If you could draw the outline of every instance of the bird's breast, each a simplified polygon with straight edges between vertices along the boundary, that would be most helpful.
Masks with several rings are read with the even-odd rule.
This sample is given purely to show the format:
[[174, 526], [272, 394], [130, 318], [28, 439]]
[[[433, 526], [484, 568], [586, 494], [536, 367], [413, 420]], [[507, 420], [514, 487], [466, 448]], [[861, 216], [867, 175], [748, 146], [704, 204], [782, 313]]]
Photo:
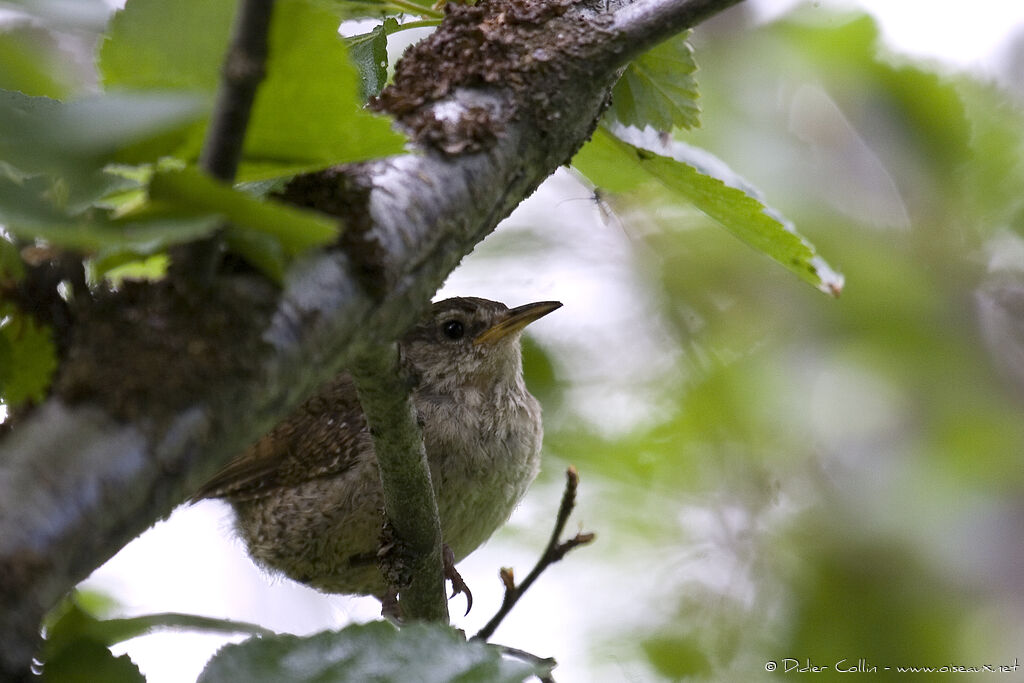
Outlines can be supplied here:
[[441, 397], [428, 397], [417, 402], [424, 428], [424, 440], [436, 492], [444, 539], [459, 560], [482, 543], [507, 520], [539, 470], [542, 433], [540, 405], [526, 390], [514, 388], [492, 396], [478, 391], [467, 391]]

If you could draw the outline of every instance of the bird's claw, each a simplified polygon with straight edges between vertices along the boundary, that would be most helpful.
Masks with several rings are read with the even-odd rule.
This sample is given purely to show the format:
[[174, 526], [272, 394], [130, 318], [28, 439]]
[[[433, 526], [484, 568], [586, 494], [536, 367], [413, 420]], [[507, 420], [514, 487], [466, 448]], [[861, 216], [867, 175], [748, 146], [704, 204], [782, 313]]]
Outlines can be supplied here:
[[468, 615], [473, 605], [473, 599], [472, 592], [455, 567], [455, 559], [453, 551], [446, 545], [443, 546], [443, 555], [444, 575], [446, 579], [451, 581], [453, 591], [449, 598], [450, 599], [463, 592], [466, 596], [467, 604], [465, 615]]

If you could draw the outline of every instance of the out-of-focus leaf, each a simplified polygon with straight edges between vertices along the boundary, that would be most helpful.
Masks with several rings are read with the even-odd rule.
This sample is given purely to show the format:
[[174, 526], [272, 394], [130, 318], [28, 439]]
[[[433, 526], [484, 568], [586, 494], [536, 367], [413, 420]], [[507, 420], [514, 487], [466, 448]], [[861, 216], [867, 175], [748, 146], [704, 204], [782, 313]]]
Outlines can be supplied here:
[[7, 282], [20, 280], [24, 273], [24, 268], [17, 248], [14, 244], [4, 237], [0, 236], [0, 286]]
[[260, 199], [226, 185], [195, 169], [157, 173], [150, 182], [149, 191], [152, 200], [199, 213], [218, 216], [231, 222], [237, 227], [257, 231], [274, 237], [290, 256], [310, 247], [327, 244], [338, 237], [339, 221], [313, 211], [294, 207], [269, 199]]
[[87, 640], [106, 647], [162, 629], [183, 630], [211, 633], [230, 634], [242, 633], [263, 636], [273, 635], [271, 631], [257, 625], [242, 622], [177, 613], [160, 613], [127, 618], [98, 619], [73, 602], [47, 629], [44, 656], [59, 652], [78, 641]]
[[989, 225], [1001, 227], [1002, 222], [1018, 221], [1018, 234], [1024, 234], [1019, 225], [1021, 211], [1024, 206], [1024, 194], [1020, 191], [1024, 183], [1024, 110], [1005, 100], [1005, 95], [993, 87], [965, 80], [959, 89], [971, 123], [970, 162], [959, 168], [959, 175], [966, 181], [968, 191], [963, 193], [972, 211], [986, 218]]
[[165, 90], [170, 89], [201, 91], [211, 93], [216, 89], [236, 7], [236, 0], [133, 0], [112, 17], [106, 37], [99, 51], [98, 66], [104, 85], [109, 89]]
[[288, 262], [288, 258], [280, 242], [268, 234], [229, 226], [224, 235], [227, 246], [232, 252], [239, 255], [274, 281], [279, 284], [283, 282]]
[[76, 180], [91, 176], [113, 159], [122, 150], [179, 132], [202, 116], [208, 108], [204, 99], [189, 94], [147, 93], [126, 93], [95, 95], [65, 103], [43, 97], [30, 97], [16, 92], [0, 91], [0, 159], [26, 173], [46, 173]]
[[132, 252], [118, 251], [106, 251], [90, 261], [90, 275], [96, 279], [103, 277], [116, 286], [126, 280], [141, 280], [156, 281], [162, 279], [166, 274], [169, 261], [167, 254], [160, 253], [149, 256], [141, 256]]
[[[616, 191], [635, 189], [644, 179], [656, 181], [676, 199], [688, 201], [742, 240], [778, 262], [820, 290], [835, 296], [842, 290], [843, 280], [815, 251], [812, 245], [797, 233], [791, 223], [761, 201], [751, 187], [711, 154], [677, 143], [664, 144], [657, 140], [634, 138], [647, 146], [629, 144], [603, 128], [597, 131], [591, 141], [573, 158], [573, 165], [597, 185]], [[665, 155], [654, 152], [651, 148], [659, 148]]]
[[126, 656], [116, 658], [109, 652], [109, 646], [162, 629], [184, 630], [224, 634], [246, 633], [256, 635], [269, 635], [270, 631], [252, 624], [177, 613], [161, 613], [128, 618], [99, 619], [85, 605], [107, 607], [94, 597], [76, 592], [53, 610], [46, 620], [46, 637], [43, 649], [44, 681], [144, 681], [136, 668]]
[[477, 642], [468, 642], [453, 629], [435, 624], [411, 624], [399, 630], [385, 622], [372, 622], [367, 624], [354, 625], [337, 632], [325, 632], [304, 638], [288, 635], [249, 640], [237, 645], [228, 645], [215, 655], [198, 679], [199, 683], [224, 683], [244, 680], [252, 683], [305, 680], [338, 683], [373, 681], [381, 683], [410, 681], [410, 675], [422, 682], [497, 683], [516, 683], [549, 671], [549, 667], [503, 658], [498, 648]]
[[[844, 667], [857, 666], [859, 657], [866, 659], [865, 667], [878, 666], [877, 674], [883, 674], [882, 666], [891, 667], [892, 677], [886, 680], [903, 680], [907, 675], [895, 672], [895, 666], [941, 666], [957, 660], [955, 646], [960, 637], [960, 610], [970, 607], [970, 599], [907, 547], [877, 538], [835, 537], [834, 528], [822, 527], [820, 517], [808, 525], [797, 544], [809, 560], [803, 572], [792, 577], [791, 607], [797, 628], [781, 648], [784, 653], [796, 652], [805, 653], [813, 659], [832, 664], [845, 660]], [[852, 643], [863, 649], [861, 655], [849, 654]], [[837, 612], [852, 615], [838, 620]]]
[[10, 10], [23, 12], [42, 21], [48, 25], [53, 25], [74, 30], [95, 33], [102, 31], [108, 20], [111, 12], [110, 4], [102, 0], [5, 0], [4, 4]]
[[37, 324], [33, 318], [11, 305], [0, 306], [0, 365], [0, 394], [5, 404], [17, 406], [28, 401], [40, 402], [44, 399], [57, 364], [51, 329]]
[[90, 252], [106, 249], [126, 250], [139, 254], [149, 254], [170, 245], [190, 241], [209, 234], [218, 224], [218, 217], [205, 215], [196, 216], [194, 211], [187, 213], [160, 212], [152, 211], [144, 215], [134, 215], [130, 218], [111, 219], [98, 210], [83, 216], [72, 216], [58, 209], [30, 183], [22, 184], [0, 177], [0, 220], [8, 231], [25, 239], [44, 239], [55, 245]]
[[43, 239], [54, 245], [86, 252], [125, 251], [138, 255], [150, 254], [171, 245], [190, 241], [207, 235], [218, 226], [219, 220], [216, 216], [201, 216], [151, 212], [144, 216], [136, 216], [131, 219], [111, 219], [98, 211], [84, 217], [73, 217], [58, 211], [41, 198], [14, 185], [0, 181], [0, 218], [8, 231], [27, 240]]
[[363, 101], [379, 94], [386, 82], [387, 76], [388, 55], [386, 50], [388, 32], [398, 26], [398, 21], [390, 16], [380, 25], [373, 28], [370, 32], [346, 38], [349, 54], [359, 74], [360, 96]]
[[44, 663], [42, 679], [43, 683], [93, 683], [100, 681], [107, 683], [145, 683], [146, 679], [127, 655], [115, 657], [107, 647], [89, 640], [80, 640], [71, 644], [57, 655]]
[[[360, 77], [348, 57], [344, 42], [339, 36], [337, 14], [312, 0], [282, 0], [275, 8], [270, 33], [267, 75], [258, 91], [246, 137], [238, 179], [244, 181], [270, 178], [323, 168], [328, 165], [396, 153], [401, 150], [405, 139], [391, 128], [389, 119], [364, 111], [360, 94]], [[109, 39], [101, 50], [100, 69], [108, 86], [154, 89], [191, 88], [213, 93], [216, 88], [234, 11], [234, 2], [199, 0], [133, 0], [113, 20]], [[205, 133], [197, 127], [176, 154], [189, 162], [197, 159]]]
[[75, 87], [75, 75], [69, 67], [70, 57], [61, 49], [51, 33], [40, 27], [26, 23], [5, 25], [0, 32], [0, 89], [18, 91], [27, 95], [65, 98]]
[[692, 638], [660, 636], [654, 636], [643, 642], [643, 648], [648, 658], [658, 671], [671, 680], [680, 680], [690, 677], [704, 677], [712, 674], [712, 667], [707, 655]]
[[670, 131], [674, 128], [692, 128], [699, 125], [700, 108], [697, 103], [698, 93], [697, 84], [693, 74], [697, 68], [691, 47], [687, 40], [689, 33], [684, 33], [662, 43], [630, 63], [613, 90], [612, 105], [608, 114], [624, 125], [641, 128], [648, 126], [660, 131]]
[[261, 165], [282, 166], [276, 175], [397, 153], [403, 149], [404, 137], [394, 131], [388, 118], [371, 114], [364, 109], [360, 97], [359, 75], [349, 59], [344, 42], [339, 36], [337, 19], [331, 12], [305, 0], [283, 0], [276, 9], [270, 37], [270, 58], [266, 80], [258, 92], [244, 151], [246, 159], [253, 164], [253, 171], [241, 170], [239, 180], [269, 177], [273, 174], [260, 170]]

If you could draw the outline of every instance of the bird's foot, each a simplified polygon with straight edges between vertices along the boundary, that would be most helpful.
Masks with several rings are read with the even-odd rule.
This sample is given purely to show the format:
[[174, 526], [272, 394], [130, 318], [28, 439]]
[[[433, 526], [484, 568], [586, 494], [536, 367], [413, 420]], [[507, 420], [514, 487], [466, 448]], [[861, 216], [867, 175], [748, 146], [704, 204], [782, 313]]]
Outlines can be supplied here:
[[466, 614], [467, 616], [473, 605], [473, 599], [472, 592], [455, 567], [455, 557], [453, 551], [446, 543], [443, 547], [443, 557], [444, 575], [446, 579], [451, 581], [452, 585], [453, 591], [449, 598], [450, 599], [463, 592], [466, 596], [467, 602]]

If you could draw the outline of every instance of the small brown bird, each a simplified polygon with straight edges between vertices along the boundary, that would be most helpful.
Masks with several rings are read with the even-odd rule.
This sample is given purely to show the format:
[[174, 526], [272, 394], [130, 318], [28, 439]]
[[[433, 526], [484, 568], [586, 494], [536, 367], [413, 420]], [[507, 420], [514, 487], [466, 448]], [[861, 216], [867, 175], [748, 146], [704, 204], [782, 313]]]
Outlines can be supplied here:
[[[540, 406], [523, 382], [520, 340], [523, 327], [562, 306], [557, 302], [537, 302], [510, 309], [501, 303], [479, 298], [453, 298], [438, 302], [399, 342], [400, 361], [416, 382], [412, 396], [422, 431], [438, 505], [443, 539], [458, 562], [484, 542], [506, 521], [539, 470], [542, 433]], [[192, 499], [223, 498], [233, 506], [237, 516], [237, 529], [255, 563], [325, 592], [385, 596], [387, 589], [375, 561], [381, 537], [383, 498], [372, 440], [351, 377], [344, 373], [331, 380], [297, 410], [207, 482]]]

